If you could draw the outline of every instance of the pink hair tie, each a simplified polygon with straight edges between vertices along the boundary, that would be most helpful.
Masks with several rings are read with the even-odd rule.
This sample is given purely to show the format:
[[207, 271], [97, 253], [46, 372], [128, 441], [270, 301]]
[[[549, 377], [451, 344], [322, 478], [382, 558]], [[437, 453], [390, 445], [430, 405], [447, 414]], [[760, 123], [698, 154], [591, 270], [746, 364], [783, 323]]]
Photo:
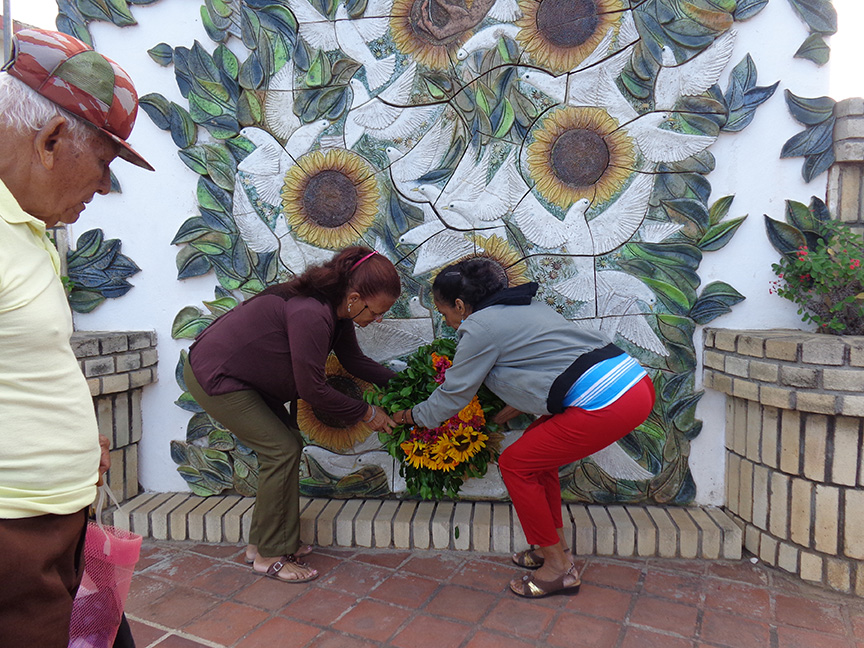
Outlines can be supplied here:
[[354, 268], [355, 269], [365, 261], [374, 255], [378, 254], [377, 250], [372, 252], [366, 255], [358, 261], [350, 268], [349, 272], [353, 272]]

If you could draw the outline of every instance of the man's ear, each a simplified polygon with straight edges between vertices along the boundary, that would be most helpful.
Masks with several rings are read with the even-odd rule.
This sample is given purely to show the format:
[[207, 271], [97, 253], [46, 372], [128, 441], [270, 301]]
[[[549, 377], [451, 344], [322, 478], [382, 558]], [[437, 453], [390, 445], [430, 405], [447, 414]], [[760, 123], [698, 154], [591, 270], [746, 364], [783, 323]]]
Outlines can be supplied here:
[[40, 162], [47, 170], [52, 170], [56, 161], [57, 150], [61, 143], [65, 143], [70, 137], [67, 119], [61, 115], [57, 115], [38, 131], [34, 139], [34, 148]]

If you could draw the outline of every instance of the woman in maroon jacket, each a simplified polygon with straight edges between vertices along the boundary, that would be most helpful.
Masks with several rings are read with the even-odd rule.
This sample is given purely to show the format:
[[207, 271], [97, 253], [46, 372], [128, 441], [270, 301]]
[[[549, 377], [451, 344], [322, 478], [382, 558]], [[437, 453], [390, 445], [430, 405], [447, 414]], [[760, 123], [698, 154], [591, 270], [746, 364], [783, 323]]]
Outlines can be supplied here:
[[395, 373], [364, 355], [357, 343], [354, 324], [364, 327], [383, 318], [400, 294], [401, 284], [391, 261], [364, 247], [350, 247], [320, 266], [313, 266], [291, 281], [270, 287], [218, 319], [199, 335], [190, 349], [183, 375], [190, 393], [207, 412], [257, 453], [259, 465], [257, 497], [252, 522], [247, 557], [256, 572], [287, 582], [304, 582], [317, 578], [317, 571], [298, 560], [299, 547], [299, 465], [304, 440], [284, 405], [290, 402], [292, 413], [299, 397], [316, 410], [351, 425], [363, 419], [373, 430], [389, 430], [394, 423], [385, 412], [331, 388], [326, 382], [325, 363], [331, 350], [351, 375], [384, 386]]

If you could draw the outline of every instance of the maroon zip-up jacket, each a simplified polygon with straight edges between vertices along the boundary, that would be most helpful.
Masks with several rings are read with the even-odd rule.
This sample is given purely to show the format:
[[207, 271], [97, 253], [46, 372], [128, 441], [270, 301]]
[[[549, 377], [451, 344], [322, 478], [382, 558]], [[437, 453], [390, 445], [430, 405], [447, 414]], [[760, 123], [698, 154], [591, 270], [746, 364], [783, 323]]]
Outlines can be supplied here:
[[338, 319], [332, 306], [310, 297], [298, 296], [287, 300], [275, 295], [265, 295], [242, 303], [218, 319], [198, 335], [189, 352], [189, 360], [196, 378], [206, 393], [212, 396], [248, 389], [258, 391], [272, 409], [284, 412], [284, 404], [301, 398], [315, 408], [351, 425], [364, 418], [368, 408], [367, 404], [339, 392], [326, 383], [325, 364], [330, 351], [334, 351], [344, 369], [358, 378], [383, 386], [395, 373], [364, 355], [357, 342], [354, 324], [350, 319]]

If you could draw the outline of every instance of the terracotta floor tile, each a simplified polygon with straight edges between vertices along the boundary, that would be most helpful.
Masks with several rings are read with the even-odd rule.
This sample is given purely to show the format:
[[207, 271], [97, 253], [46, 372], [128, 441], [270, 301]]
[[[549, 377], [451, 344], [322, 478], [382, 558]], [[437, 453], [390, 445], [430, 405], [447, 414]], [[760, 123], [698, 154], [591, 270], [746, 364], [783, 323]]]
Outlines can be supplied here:
[[604, 585], [626, 590], [636, 591], [642, 571], [640, 567], [615, 563], [591, 560], [581, 575], [583, 582]]
[[589, 648], [614, 648], [620, 633], [620, 627], [618, 623], [574, 613], [564, 612], [555, 622], [546, 640], [549, 645], [570, 648], [582, 647]]
[[760, 564], [755, 565], [748, 560], [731, 562], [723, 561], [714, 562], [707, 561], [707, 571], [708, 575], [726, 579], [749, 583], [755, 585], [768, 585], [768, 574], [764, 565]]
[[[738, 616], [716, 611], [708, 610], [703, 615], [700, 638], [707, 642], [731, 648], [760, 648], [770, 646], [770, 626], [765, 622], [742, 618]], [[816, 648], [814, 645], [809, 648]]]
[[514, 597], [501, 600], [488, 614], [482, 625], [487, 628], [518, 636], [524, 638], [537, 639], [547, 630], [556, 612], [526, 599], [518, 599]]
[[472, 627], [466, 624], [440, 619], [425, 615], [420, 615], [410, 620], [406, 627], [399, 631], [390, 643], [397, 648], [458, 648], [472, 631]]
[[704, 575], [707, 568], [706, 561], [680, 559], [676, 558], [648, 558], [645, 562], [646, 566], [662, 569], [671, 570], [678, 572], [687, 572], [695, 574]]
[[230, 645], [234, 643], [268, 618], [269, 613], [244, 605], [231, 602], [225, 602], [209, 611], [183, 628], [184, 632], [215, 642]]
[[[691, 640], [650, 631], [638, 628], [627, 628], [623, 641], [620, 648], [691, 648], [692, 644]], [[765, 648], [764, 646], [751, 646], [747, 645], [746, 648]], [[740, 648], [745, 648], [743, 644]]]
[[253, 573], [251, 567], [238, 565], [231, 563], [219, 563], [189, 580], [187, 585], [221, 597], [227, 597], [263, 578]]
[[652, 568], [647, 568], [641, 592], [674, 600], [681, 603], [698, 605], [703, 600], [703, 581], [702, 577], [689, 573], [678, 574], [663, 571]]
[[478, 622], [486, 613], [497, 598], [491, 594], [453, 585], [444, 585], [426, 605], [425, 611], [434, 614], [473, 623]]
[[338, 567], [344, 564], [344, 560], [338, 557], [326, 554], [319, 553], [317, 547], [313, 553], [306, 556], [301, 560], [318, 571], [321, 576], [325, 576]]
[[301, 648], [308, 645], [321, 632], [320, 628], [279, 617], [275, 617], [268, 620], [243, 639], [237, 644], [237, 648], [261, 648], [265, 647], [292, 648]]
[[379, 551], [359, 551], [351, 558], [354, 560], [378, 566], [391, 568], [394, 569], [398, 567], [408, 558], [412, 556], [412, 552], [394, 551], [381, 552]]
[[213, 558], [187, 553], [176, 553], [146, 570], [148, 576], [161, 578], [183, 584], [205, 571], [214, 565]]
[[601, 587], [590, 584], [583, 583], [577, 596], [571, 597], [565, 602], [567, 610], [584, 614], [606, 618], [616, 621], [623, 621], [631, 606], [633, 594], [606, 587]]
[[141, 572], [155, 564], [167, 558], [176, 554], [178, 550], [162, 545], [161, 546], [153, 545], [147, 546], [146, 543], [142, 543], [139, 559], [135, 566], [135, 573]]
[[836, 604], [799, 597], [794, 597], [778, 593], [775, 597], [775, 618], [778, 623], [816, 631], [842, 635], [846, 634], [840, 606]]
[[329, 590], [318, 588], [311, 588], [279, 611], [280, 616], [287, 616], [298, 620], [325, 626], [331, 625], [344, 613], [359, 601], [356, 597]]
[[[364, 639], [334, 632], [326, 632], [314, 640], [314, 644], [308, 648], [375, 648], [381, 645], [377, 642], [370, 642]], [[273, 647], [278, 648], [278, 645]]]
[[164, 630], [154, 627], [143, 622], [136, 621], [127, 615], [127, 618], [133, 638], [138, 646], [146, 647], [169, 633]]
[[850, 617], [852, 624], [853, 629], [853, 633], [856, 638], [864, 639], [864, 612], [850, 612]]
[[465, 648], [535, 648], [538, 644], [524, 642], [515, 638], [480, 630], [474, 636], [466, 645]]
[[525, 572], [516, 567], [476, 560], [470, 560], [459, 568], [450, 581], [451, 583], [489, 591], [495, 593], [500, 593], [508, 590], [509, 581]]
[[178, 629], [189, 623], [219, 604], [219, 600], [200, 591], [189, 588], [175, 587], [157, 599], [142, 607], [134, 614], [140, 618], [160, 624], [173, 629]]
[[850, 642], [847, 638], [792, 627], [781, 626], [777, 628], [778, 648], [850, 648]]
[[439, 580], [445, 580], [456, 570], [462, 565], [463, 559], [449, 555], [423, 555], [427, 552], [418, 552], [405, 563], [401, 566], [401, 570], [410, 572]]
[[231, 597], [233, 601], [245, 604], [262, 609], [274, 611], [282, 609], [290, 602], [309, 589], [301, 584], [283, 583], [271, 578], [261, 577], [256, 577], [255, 581], [250, 585], [239, 591]]
[[699, 610], [695, 607], [672, 602], [666, 599], [641, 596], [637, 599], [628, 621], [633, 624], [645, 626], [658, 630], [690, 637], [695, 634]]
[[768, 617], [770, 605], [770, 597], [768, 591], [762, 588], [745, 584], [726, 581], [711, 578], [706, 580], [704, 605], [706, 609], [719, 609], [754, 618], [762, 619]]
[[228, 560], [240, 555], [242, 558], [245, 554], [245, 545], [209, 544], [203, 542], [198, 544], [191, 544], [187, 547], [183, 547], [188, 551], [205, 555], [210, 557]]
[[155, 645], [159, 648], [210, 648], [206, 644], [202, 644], [198, 642], [175, 635], [170, 635]]
[[124, 609], [128, 613], [137, 616], [139, 611], [144, 607], [149, 606], [154, 601], [174, 587], [172, 584], [143, 575], [134, 575], [131, 583], [129, 592]]
[[410, 615], [410, 611], [390, 605], [373, 601], [364, 600], [332, 625], [333, 629], [361, 636], [374, 641], [384, 642], [391, 637]]
[[344, 562], [325, 574], [321, 575], [317, 581], [320, 587], [337, 590], [363, 597], [389, 577], [392, 572], [378, 567], [352, 562]]
[[410, 574], [396, 572], [368, 593], [368, 597], [415, 609], [422, 607], [439, 585], [437, 581]]

